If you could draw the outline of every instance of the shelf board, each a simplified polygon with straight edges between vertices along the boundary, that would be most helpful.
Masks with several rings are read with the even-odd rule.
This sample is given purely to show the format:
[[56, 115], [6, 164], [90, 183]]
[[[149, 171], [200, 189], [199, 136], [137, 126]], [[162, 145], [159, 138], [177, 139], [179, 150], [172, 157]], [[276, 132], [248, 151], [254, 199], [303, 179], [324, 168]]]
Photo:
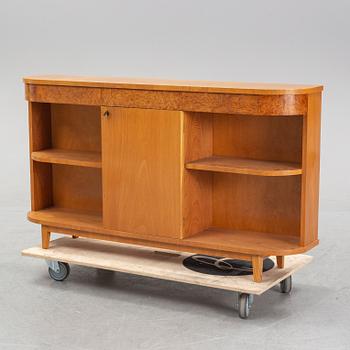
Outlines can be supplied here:
[[34, 160], [40, 162], [58, 164], [70, 165], [86, 167], [97, 168], [102, 168], [101, 153], [97, 152], [79, 151], [68, 150], [56, 149], [52, 149], [47, 149], [39, 151], [32, 152], [31, 157]]
[[93, 232], [98, 229], [102, 228], [102, 214], [98, 213], [83, 211], [78, 211], [70, 209], [55, 207], [50, 207], [37, 211], [31, 211], [28, 215], [29, 219], [34, 222], [39, 222], [44, 225], [58, 227], [64, 227], [72, 229], [81, 230], [91, 231]]
[[232, 173], [241, 174], [263, 176], [283, 176], [298, 175], [302, 173], [302, 170], [300, 164], [294, 163], [271, 161], [267, 161], [248, 159], [220, 156], [213, 156], [193, 161], [186, 164], [186, 169], [217, 172]]
[[179, 250], [183, 247], [183, 251], [213, 255], [217, 255], [228, 256], [232, 253], [267, 256], [274, 255], [285, 255], [301, 253], [310, 249], [318, 244], [318, 239], [306, 246], [300, 246], [298, 237], [268, 233], [236, 230], [228, 230], [216, 228], [211, 228], [195, 235], [184, 239], [176, 239], [150, 235], [148, 236], [112, 230], [104, 227], [101, 213], [80, 212], [62, 208], [53, 207], [45, 209], [31, 212], [27, 215], [30, 221], [51, 227], [60, 228], [64, 231], [53, 231], [65, 233], [64, 229], [68, 229], [81, 231], [81, 235], [90, 238], [94, 238], [93, 235], [97, 235], [101, 239], [109, 240], [146, 246], [151, 246], [168, 249]]
[[294, 254], [302, 248], [299, 244], [299, 240], [297, 236], [261, 232], [257, 232], [241, 230], [232, 230], [217, 228], [210, 228], [185, 239], [184, 240], [187, 244], [199, 247], [204, 247], [211, 248], [216, 247], [217, 250], [243, 252], [247, 254], [270, 255], [277, 255], [282, 252], [286, 255], [289, 253]]

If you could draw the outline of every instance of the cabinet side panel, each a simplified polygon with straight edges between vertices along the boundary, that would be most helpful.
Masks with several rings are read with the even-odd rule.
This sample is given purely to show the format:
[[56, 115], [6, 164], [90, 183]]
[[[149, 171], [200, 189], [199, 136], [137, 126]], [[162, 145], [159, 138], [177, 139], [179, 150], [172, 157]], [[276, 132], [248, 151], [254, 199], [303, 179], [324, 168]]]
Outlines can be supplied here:
[[50, 104], [42, 103], [37, 103], [29, 102], [29, 121], [30, 143], [30, 152], [38, 151], [44, 149], [51, 147], [51, 111]]
[[33, 211], [42, 209], [52, 205], [52, 185], [51, 166], [50, 164], [38, 163], [31, 159], [31, 152], [37, 151], [51, 147], [51, 116], [50, 105], [45, 103], [37, 103], [29, 102], [28, 106], [29, 108], [29, 138], [30, 160], [31, 195], [31, 208]]
[[303, 137], [303, 149], [302, 170], [303, 168], [302, 183], [301, 210], [301, 245], [306, 245], [318, 239], [318, 219], [319, 197], [319, 183], [320, 161], [320, 143], [321, 121], [321, 93], [316, 94], [312, 94], [308, 96], [308, 109], [307, 114], [304, 118]]
[[[102, 123], [103, 212], [103, 224], [107, 228], [149, 236], [153, 235], [179, 238], [181, 233], [181, 153], [182, 113], [169, 111], [117, 107], [108, 109], [110, 117], [104, 117]], [[102, 115], [107, 109], [103, 108]]]
[[185, 169], [184, 165], [188, 162], [205, 157], [211, 156], [213, 151], [212, 137], [213, 135], [213, 126], [212, 117], [208, 115], [199, 113], [192, 113], [184, 112], [184, 145], [183, 184], [182, 188], [183, 196], [183, 231], [182, 238], [189, 237], [201, 231], [206, 229], [212, 225], [212, 178], [213, 174], [209, 172], [198, 172]]

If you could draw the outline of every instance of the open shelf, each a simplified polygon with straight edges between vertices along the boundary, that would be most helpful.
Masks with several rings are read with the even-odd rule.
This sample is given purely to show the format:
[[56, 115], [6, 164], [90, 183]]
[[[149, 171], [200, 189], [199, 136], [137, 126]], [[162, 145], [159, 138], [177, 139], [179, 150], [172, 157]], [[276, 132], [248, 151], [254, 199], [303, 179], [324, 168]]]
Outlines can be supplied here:
[[220, 156], [212, 156], [193, 161], [186, 163], [186, 169], [197, 170], [240, 174], [264, 176], [281, 176], [298, 175], [302, 173], [302, 170], [300, 164], [296, 163], [273, 161], [265, 161], [232, 157]]
[[272, 233], [258, 232], [242, 230], [232, 230], [217, 228], [210, 228], [185, 239], [184, 240], [187, 244], [199, 247], [205, 247], [210, 248], [214, 247], [219, 250], [228, 251], [232, 251], [249, 254], [262, 254], [266, 256], [271, 255], [277, 255], [282, 252], [287, 255], [295, 253], [300, 249], [299, 240], [297, 236], [281, 235]]
[[101, 152], [84, 151], [80, 151], [59, 149], [52, 148], [39, 151], [32, 152], [31, 156], [33, 160], [40, 162], [56, 164], [71, 165], [94, 168], [101, 168]]
[[93, 232], [97, 230], [102, 228], [102, 217], [101, 213], [97, 213], [88, 211], [67, 209], [68, 208], [55, 207], [51, 207], [37, 211], [33, 211], [28, 214], [29, 219], [35, 222], [39, 221], [41, 223], [50, 226], [62, 227], [62, 223], [66, 227], [72, 229], [91, 231]]
[[[155, 236], [142, 237], [144, 244], [147, 240], [155, 242], [156, 241], [169, 243], [179, 246], [183, 245], [198, 248], [220, 250], [223, 252], [235, 252], [245, 254], [262, 255], [266, 256], [273, 255], [284, 255], [300, 253], [310, 248], [306, 246], [300, 246], [298, 237], [294, 236], [239, 230], [228, 230], [217, 228], [210, 228], [190, 237], [183, 239], [173, 239]], [[51, 227], [64, 228], [89, 232], [95, 232], [108, 235], [113, 232], [113, 236], [127, 237], [132, 236], [136, 238], [137, 235], [124, 232], [115, 231], [104, 228], [102, 221], [102, 215], [99, 213], [55, 207], [51, 207], [43, 210], [29, 212], [28, 217], [31, 221], [40, 223]], [[314, 241], [314, 246], [318, 243]]]

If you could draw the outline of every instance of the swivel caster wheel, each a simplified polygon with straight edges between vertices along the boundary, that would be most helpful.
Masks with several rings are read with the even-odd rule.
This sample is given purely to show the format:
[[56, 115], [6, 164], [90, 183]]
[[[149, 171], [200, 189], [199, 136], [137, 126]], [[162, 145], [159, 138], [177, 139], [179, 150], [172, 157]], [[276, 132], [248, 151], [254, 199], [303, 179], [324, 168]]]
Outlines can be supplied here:
[[283, 293], [290, 293], [292, 289], [292, 276], [290, 276], [280, 282], [280, 292]]
[[48, 262], [49, 267], [48, 270], [49, 275], [53, 280], [58, 281], [63, 281], [69, 276], [70, 272], [70, 267], [68, 263], [57, 261], [52, 261]]
[[251, 306], [252, 308], [253, 300], [253, 296], [252, 294], [242, 293], [239, 296], [238, 307], [239, 317], [242, 319], [246, 319], [249, 317]]

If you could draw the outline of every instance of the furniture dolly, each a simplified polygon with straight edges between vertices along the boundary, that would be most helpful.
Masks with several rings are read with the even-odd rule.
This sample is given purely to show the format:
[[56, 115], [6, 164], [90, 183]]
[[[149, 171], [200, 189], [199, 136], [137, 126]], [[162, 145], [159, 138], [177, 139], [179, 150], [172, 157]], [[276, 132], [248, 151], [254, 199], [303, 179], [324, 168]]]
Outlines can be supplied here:
[[133, 274], [138, 275], [220, 289], [236, 292], [238, 297], [236, 308], [241, 319], [248, 318], [253, 302], [253, 295], [259, 295], [279, 284], [281, 293], [290, 293], [292, 288], [292, 275], [311, 261], [311, 256], [298, 254], [286, 257], [284, 269], [276, 267], [264, 273], [262, 282], [256, 283], [252, 280], [250, 275], [240, 276], [223, 276], [203, 274], [189, 270], [183, 264], [183, 260], [192, 254], [161, 249], [156, 250], [148, 247], [139, 247], [135, 245], [115, 243], [104, 241], [98, 241], [84, 238], [74, 239], [66, 237], [51, 241], [50, 249], [44, 249], [39, 246], [22, 250], [22, 255], [45, 259], [49, 266], [48, 270], [51, 278], [57, 281], [64, 281], [70, 274], [70, 263], [78, 265]]
[[323, 87], [319, 85], [301, 85], [184, 81], [147, 79], [69, 77], [65, 76], [36, 76], [24, 78], [26, 95], [29, 105], [29, 116], [31, 171], [31, 210], [28, 215], [29, 221], [41, 224], [43, 249], [49, 248], [51, 232], [99, 240], [105, 240], [148, 247], [245, 260], [252, 263], [254, 282], [263, 283], [263, 258], [275, 255], [278, 268], [283, 269], [285, 256], [303, 253], [318, 245], [318, 206], [321, 97]]

